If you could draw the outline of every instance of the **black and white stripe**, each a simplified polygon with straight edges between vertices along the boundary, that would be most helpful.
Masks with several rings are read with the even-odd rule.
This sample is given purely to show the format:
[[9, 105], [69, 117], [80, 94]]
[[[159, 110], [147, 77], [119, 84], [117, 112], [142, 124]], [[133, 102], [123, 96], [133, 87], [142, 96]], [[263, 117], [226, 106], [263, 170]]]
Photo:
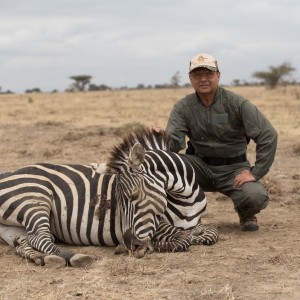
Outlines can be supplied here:
[[[27, 237], [27, 244], [16, 242], [21, 256], [26, 257], [22, 250], [32, 248], [31, 253], [35, 253], [33, 261], [44, 261], [44, 256], [49, 254], [64, 258], [69, 264], [78, 265], [74, 260], [74, 254], [62, 251], [54, 242], [55, 238], [65, 243], [75, 245], [93, 245], [114, 246], [119, 244], [127, 250], [132, 251], [138, 250], [142, 257], [147, 249], [161, 251], [179, 251], [186, 250], [191, 243], [191, 237], [187, 236], [178, 241], [178, 237], [184, 235], [175, 233], [174, 225], [182, 230], [195, 227], [199, 222], [201, 214], [206, 208], [206, 200], [204, 194], [198, 184], [194, 170], [180, 155], [169, 152], [168, 147], [169, 140], [166, 136], [153, 133], [149, 130], [143, 129], [130, 134], [117, 146], [113, 148], [105, 173], [99, 173], [94, 165], [76, 165], [36, 164], [25, 167], [0, 180], [0, 223], [4, 225], [25, 227]], [[163, 219], [172, 230], [167, 230], [161, 225]], [[36, 252], [42, 252], [41, 258], [36, 258]], [[172, 241], [172, 245], [167, 243], [168, 239]], [[0, 237], [2, 232], [0, 226]]]

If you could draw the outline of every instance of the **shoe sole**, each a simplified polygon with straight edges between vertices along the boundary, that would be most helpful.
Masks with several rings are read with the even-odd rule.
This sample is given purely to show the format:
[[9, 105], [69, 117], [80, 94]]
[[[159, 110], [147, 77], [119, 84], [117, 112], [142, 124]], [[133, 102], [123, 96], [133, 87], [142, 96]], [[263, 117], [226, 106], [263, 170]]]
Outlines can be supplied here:
[[251, 223], [253, 224], [248, 224], [243, 227], [242, 230], [243, 231], [256, 231], [260, 228], [259, 227], [257, 224]]

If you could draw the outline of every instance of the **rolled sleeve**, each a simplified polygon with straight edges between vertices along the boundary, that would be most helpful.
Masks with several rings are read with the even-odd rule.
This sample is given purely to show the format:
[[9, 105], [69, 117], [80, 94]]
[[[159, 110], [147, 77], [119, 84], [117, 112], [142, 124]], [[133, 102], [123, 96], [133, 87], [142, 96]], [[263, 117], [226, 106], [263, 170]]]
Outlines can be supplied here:
[[170, 114], [166, 128], [166, 132], [171, 136], [172, 142], [171, 150], [176, 153], [185, 148], [186, 144], [185, 143], [185, 138], [188, 132], [187, 124], [186, 123], [185, 119], [182, 115], [183, 111], [182, 108], [178, 107], [181, 105], [175, 105], [172, 110]]

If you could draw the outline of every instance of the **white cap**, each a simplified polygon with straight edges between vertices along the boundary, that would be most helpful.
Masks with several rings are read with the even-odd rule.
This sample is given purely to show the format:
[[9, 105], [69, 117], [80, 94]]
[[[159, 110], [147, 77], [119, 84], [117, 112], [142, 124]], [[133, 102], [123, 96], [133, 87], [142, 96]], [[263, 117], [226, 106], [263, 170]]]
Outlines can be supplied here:
[[219, 71], [217, 62], [216, 58], [210, 55], [203, 53], [201, 53], [191, 59], [189, 67], [189, 72], [192, 72], [194, 69], [204, 67], [202, 68], [206, 68], [212, 71]]

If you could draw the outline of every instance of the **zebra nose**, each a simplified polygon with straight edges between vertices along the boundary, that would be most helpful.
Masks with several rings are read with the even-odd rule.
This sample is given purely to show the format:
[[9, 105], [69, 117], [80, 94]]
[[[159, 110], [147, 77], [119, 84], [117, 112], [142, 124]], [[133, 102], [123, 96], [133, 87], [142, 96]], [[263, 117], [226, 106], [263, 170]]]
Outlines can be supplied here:
[[127, 229], [123, 236], [124, 244], [126, 248], [128, 251], [132, 251], [136, 250], [136, 247], [141, 246], [145, 245], [144, 244], [141, 240], [140, 241], [132, 231], [131, 229]]

